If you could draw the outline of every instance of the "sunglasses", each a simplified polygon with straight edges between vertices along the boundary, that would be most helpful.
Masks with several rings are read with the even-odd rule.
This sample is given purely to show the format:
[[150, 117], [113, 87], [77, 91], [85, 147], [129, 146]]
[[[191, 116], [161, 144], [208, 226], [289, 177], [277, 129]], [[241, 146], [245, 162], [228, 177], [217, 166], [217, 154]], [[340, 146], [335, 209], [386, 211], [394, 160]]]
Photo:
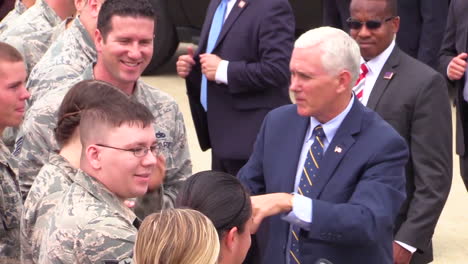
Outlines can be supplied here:
[[360, 30], [365, 23], [367, 29], [372, 30], [374, 30], [380, 28], [383, 22], [384, 23], [390, 21], [396, 17], [394, 16], [391, 17], [387, 18], [382, 21], [373, 20], [369, 20], [364, 22], [359, 21], [352, 18], [351, 17], [346, 20], [347, 24], [350, 29], [356, 30]]

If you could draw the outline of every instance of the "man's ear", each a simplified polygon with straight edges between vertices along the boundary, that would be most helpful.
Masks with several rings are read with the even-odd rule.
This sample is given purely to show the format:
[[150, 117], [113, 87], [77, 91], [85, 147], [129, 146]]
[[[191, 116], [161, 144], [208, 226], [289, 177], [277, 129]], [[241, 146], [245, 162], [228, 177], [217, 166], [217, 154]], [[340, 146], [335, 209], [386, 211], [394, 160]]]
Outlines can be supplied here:
[[102, 51], [103, 37], [99, 29], [96, 29], [95, 32], [94, 36], [94, 40], [96, 48], [97, 51], [100, 52]]
[[101, 168], [101, 153], [99, 148], [95, 145], [89, 145], [86, 149], [86, 154], [85, 152], [86, 158], [90, 166], [95, 170], [97, 170]]
[[86, 1], [88, 0], [74, 0], [74, 3], [76, 10], [78, 16], [82, 11], [85, 6], [86, 6]]
[[397, 16], [395, 17], [394, 17], [391, 23], [392, 23], [393, 29], [393, 33], [396, 34], [397, 34], [398, 30], [399, 31], [400, 22], [400, 18], [401, 17]]
[[99, 1], [103, 1], [101, 0], [87, 0], [90, 9], [90, 13], [91, 17], [96, 18], [98, 17], [100, 8], [101, 8], [102, 3]]
[[347, 91], [349, 88], [353, 86], [353, 84], [351, 84], [352, 79], [351, 77], [351, 73], [345, 69], [338, 74], [338, 80], [339, 84], [337, 90], [336, 89], [337, 94], [340, 94]]

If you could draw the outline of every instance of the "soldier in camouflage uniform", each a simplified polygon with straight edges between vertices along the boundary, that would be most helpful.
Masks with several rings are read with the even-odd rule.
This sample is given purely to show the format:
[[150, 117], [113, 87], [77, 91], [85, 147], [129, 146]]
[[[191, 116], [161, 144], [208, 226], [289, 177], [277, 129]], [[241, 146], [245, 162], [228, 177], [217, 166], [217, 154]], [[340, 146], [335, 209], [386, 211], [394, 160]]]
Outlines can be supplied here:
[[44, 228], [47, 224], [56, 205], [60, 202], [61, 196], [69, 187], [74, 181], [74, 177], [77, 172], [76, 168], [69, 163], [63, 156], [55, 153], [50, 153], [49, 162], [43, 166], [38, 175], [25, 202], [23, 212], [21, 218], [20, 233], [21, 255], [21, 264], [38, 263], [39, 250]]
[[[5, 263], [14, 264], [19, 263], [20, 248], [19, 241], [19, 229], [22, 204], [16, 174], [17, 170], [9, 151], [5, 146], [2, 140], [0, 140], [0, 263]], [[30, 94], [25, 90], [26, 72], [21, 54], [11, 46], [0, 42], [0, 134], [7, 127], [14, 126], [18, 126], [22, 120], [26, 101]]]
[[151, 123], [155, 120], [149, 110], [143, 105], [128, 98], [124, 103], [115, 104], [105, 99], [103, 104], [81, 111], [81, 117], [79, 131], [84, 153], [81, 156], [79, 172], [75, 176], [74, 182], [70, 187], [61, 197], [45, 229], [39, 253], [39, 263], [118, 263], [131, 262], [133, 248], [140, 221], [132, 211], [125, 206], [124, 200], [144, 194], [148, 188], [149, 178], [156, 165], [157, 147], [155, 133]]
[[15, 3], [14, 9], [9, 12], [1, 21], [0, 24], [0, 35], [10, 27], [8, 26], [12, 23], [22, 14], [30, 7], [35, 4], [35, 0], [16, 0]]
[[102, 1], [94, 0], [83, 0], [88, 3], [82, 9], [77, 11], [80, 14], [71, 23], [69, 28], [62, 33], [55, 41], [32, 70], [29, 76], [27, 84], [27, 90], [31, 93], [31, 97], [28, 102], [30, 107], [31, 106], [48, 91], [54, 90], [64, 85], [64, 83], [74, 79], [80, 76], [88, 65], [97, 60], [97, 55], [93, 39], [94, 33], [96, 29], [97, 19], [97, 12], [100, 8]]
[[[79, 16], [72, 21], [70, 27], [62, 33], [50, 47], [30, 73], [26, 87], [31, 94], [29, 101], [29, 108], [43, 91], [54, 90], [60, 87], [71, 87], [72, 81], [80, 76], [87, 65], [96, 60], [97, 55], [93, 41], [91, 37], [96, 28], [97, 20], [97, 15], [94, 15], [101, 6], [101, 1], [93, 0], [86, 0], [86, 5], [78, 10]], [[19, 180], [24, 179], [26, 186], [31, 186], [32, 181], [47, 158], [38, 163], [34, 160], [22, 159], [19, 163]], [[23, 196], [25, 200], [28, 190], [22, 190]], [[19, 143], [18, 149], [21, 148], [22, 139], [16, 141]], [[14, 156], [18, 154], [13, 151]], [[54, 34], [57, 34], [57, 27]], [[29, 173], [32, 167], [31, 175]], [[66, 25], [62, 24], [59, 27]]]
[[61, 21], [74, 14], [76, 12], [73, 0], [37, 0], [36, 4], [23, 13], [19, 19], [12, 23], [10, 28], [1, 35], [0, 40], [8, 43], [13, 46], [23, 55], [26, 65], [28, 74], [45, 53], [52, 43], [52, 36], [55, 27], [59, 25]]
[[49, 162], [42, 167], [33, 184], [24, 204], [24, 208], [21, 220], [21, 260], [23, 264], [38, 263], [40, 244], [42, 240], [43, 231], [47, 225], [56, 205], [60, 202], [60, 198], [73, 182], [78, 168], [82, 148], [79, 136], [78, 129], [80, 118], [80, 111], [99, 105], [105, 104], [108, 101], [114, 104], [125, 104], [128, 98], [123, 92], [105, 83], [97, 81], [83, 81], [75, 85], [66, 95], [58, 111], [58, 119], [59, 121], [55, 130], [55, 138], [61, 147], [59, 154], [54, 153], [50, 153]]
[[22, 203], [16, 178], [15, 173], [10, 160], [10, 152], [0, 139], [0, 141], [0, 209], [0, 263], [20, 263], [20, 242], [19, 244], [20, 219], [22, 207]]
[[[118, 68], [113, 64], [116, 56], [102, 55], [108, 47], [102, 48], [96, 65], [90, 64], [80, 78], [72, 81], [96, 79], [106, 81], [111, 83], [150, 109], [156, 119], [153, 125], [161, 154], [166, 158], [166, 176], [161, 187], [149, 192], [143, 197], [138, 199], [134, 210], [138, 216], [143, 217], [162, 208], [173, 207], [176, 195], [181, 183], [190, 176], [192, 167], [186, 137], [186, 132], [183, 117], [175, 100], [171, 97], [158, 89], [153, 88], [138, 79], [141, 73], [149, 62], [152, 52], [153, 26], [144, 34], [146, 39], [136, 38], [132, 35], [125, 37], [131, 41], [149, 41], [144, 48], [144, 58], [138, 67], [137, 71], [133, 72], [127, 85], [123, 85], [126, 75], [125, 68]], [[40, 168], [47, 160], [50, 152], [58, 150], [57, 143], [52, 134], [53, 126], [57, 119], [57, 109], [69, 88], [64, 86], [58, 90], [50, 92], [34, 104], [27, 113], [17, 141], [15, 152], [19, 160], [21, 177], [20, 182], [22, 192], [25, 196]], [[135, 30], [129, 30], [124, 23], [123, 25], [115, 26], [108, 34], [113, 36], [113, 31], [118, 29], [128, 33]], [[136, 3], [119, 0], [117, 2], [121, 2], [123, 12]], [[123, 19], [134, 19], [125, 15], [120, 16], [118, 13], [114, 16]], [[149, 18], [152, 14], [140, 15]], [[101, 12], [107, 8], [105, 3]], [[112, 8], [121, 5], [114, 4]], [[118, 77], [112, 79], [113, 74]]]
[[[21, 1], [17, 1], [15, 5], [15, 9], [3, 20], [0, 26], [0, 32], [4, 32], [0, 36], [0, 40], [5, 42], [15, 47], [23, 56], [26, 63], [28, 74], [59, 34], [65, 30], [65, 23], [60, 23], [61, 19], [56, 13], [53, 8], [48, 5], [45, 0], [39, 0], [36, 5], [24, 13], [18, 21], [14, 22], [14, 16], [24, 9], [26, 11], [26, 7]], [[14, 143], [18, 130], [17, 128], [9, 127], [3, 133], [2, 137], [8, 149], [13, 150]], [[59, 9], [64, 15], [72, 15], [74, 11], [74, 5], [72, 0], [59, 2], [55, 9]], [[62, 12], [61, 6], [68, 6], [66, 12]], [[25, 4], [32, 5], [35, 1], [26, 1]], [[6, 22], [11, 27], [8, 31]]]

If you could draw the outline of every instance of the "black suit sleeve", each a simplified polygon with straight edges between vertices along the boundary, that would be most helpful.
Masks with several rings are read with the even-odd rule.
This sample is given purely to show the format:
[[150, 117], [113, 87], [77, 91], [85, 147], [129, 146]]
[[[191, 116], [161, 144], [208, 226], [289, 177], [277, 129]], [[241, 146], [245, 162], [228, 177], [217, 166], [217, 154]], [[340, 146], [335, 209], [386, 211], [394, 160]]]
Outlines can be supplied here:
[[433, 74], [426, 84], [423, 83], [419, 85], [426, 85], [429, 89], [420, 89], [414, 105], [411, 123], [411, 130], [408, 142], [410, 149], [410, 155], [413, 166], [409, 170], [413, 175], [413, 179], [408, 179], [415, 188], [412, 197], [408, 195], [409, 205], [406, 218], [396, 233], [395, 240], [403, 242], [424, 251], [428, 247], [438, 220], [444, 206], [450, 190], [452, 178], [452, 132], [451, 111], [445, 82], [440, 74]]
[[420, 14], [422, 18], [421, 33], [419, 40], [419, 48], [417, 58], [421, 61], [434, 68], [438, 63], [437, 57], [441, 44], [444, 35], [444, 31], [446, 23], [448, 8], [447, 0], [425, 0], [419, 1], [420, 5]]
[[341, 29], [345, 31], [345, 32], [349, 32], [349, 29], [345, 21], [350, 17], [350, 13], [349, 8], [351, 0], [327, 0], [323, 2], [323, 18], [322, 18], [324, 26], [329, 26]]
[[323, 1], [323, 16], [322, 18], [324, 27], [325, 26], [329, 26], [342, 29], [343, 27], [342, 23], [341, 18], [337, 4], [335, 0], [325, 0], [327, 1]]
[[253, 91], [260, 91], [270, 89], [278, 89], [278, 87], [287, 87], [289, 84], [290, 71], [289, 73], [289, 62], [293, 47], [295, 26], [293, 13], [288, 1], [270, 1], [266, 10], [259, 10], [259, 15], [265, 13], [261, 23], [258, 39], [258, 51], [259, 55], [257, 61], [229, 61], [228, 72], [228, 88], [230, 93], [249, 93]]
[[264, 158], [263, 156], [265, 141], [264, 143], [265, 136], [265, 132], [267, 125], [269, 119], [271, 115], [269, 113], [265, 118], [263, 122], [254, 145], [254, 149], [248, 161], [244, 167], [238, 172], [237, 177], [246, 188], [250, 191], [251, 195], [260, 195], [265, 194], [266, 186], [263, 171], [264, 171], [262, 162]]
[[456, 48], [456, 37], [457, 26], [456, 22], [455, 1], [451, 3], [449, 10], [444, 38], [442, 42], [441, 49], [439, 55], [439, 70], [442, 75], [447, 78], [447, 68], [450, 62], [454, 57], [458, 55], [458, 52]]

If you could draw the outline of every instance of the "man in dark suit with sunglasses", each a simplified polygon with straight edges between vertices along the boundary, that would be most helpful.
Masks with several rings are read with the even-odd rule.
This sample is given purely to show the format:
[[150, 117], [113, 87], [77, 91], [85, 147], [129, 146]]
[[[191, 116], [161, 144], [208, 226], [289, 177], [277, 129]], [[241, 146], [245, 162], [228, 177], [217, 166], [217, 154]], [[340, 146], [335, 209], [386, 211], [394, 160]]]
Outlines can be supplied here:
[[[398, 12], [401, 19], [401, 26], [396, 41], [401, 50], [434, 68], [438, 66], [438, 54], [444, 32], [445, 23], [447, 18], [448, 0], [398, 0]], [[349, 5], [352, 0], [327, 0], [323, 2], [323, 21], [324, 25], [340, 28], [348, 32], [349, 28], [345, 20], [349, 18]]]
[[397, 13], [397, 0], [352, 0], [350, 7], [351, 17], [348, 21], [351, 36], [359, 43], [363, 63], [365, 67], [361, 65], [363, 78], [354, 88], [358, 97], [361, 92], [361, 102], [381, 115], [381, 117], [393, 126], [407, 142], [410, 147], [410, 158], [406, 168], [406, 184], [407, 198], [398, 215], [395, 228], [394, 255], [394, 263], [429, 263], [433, 259], [431, 239], [436, 225], [450, 190], [452, 175], [452, 147], [451, 112], [447, 88], [443, 77], [431, 68], [409, 56], [399, 48], [394, 39], [399, 29], [400, 19]]
[[440, 71], [456, 89], [456, 95], [455, 100], [457, 112], [456, 115], [456, 151], [459, 156], [460, 166], [460, 171], [467, 190], [468, 190], [468, 154], [466, 141], [468, 137], [468, 88], [466, 83], [467, 51], [468, 43], [467, 39], [468, 33], [468, 20], [465, 15], [468, 11], [468, 1], [462, 0], [453, 0], [450, 6], [445, 36], [442, 44], [440, 56]]

